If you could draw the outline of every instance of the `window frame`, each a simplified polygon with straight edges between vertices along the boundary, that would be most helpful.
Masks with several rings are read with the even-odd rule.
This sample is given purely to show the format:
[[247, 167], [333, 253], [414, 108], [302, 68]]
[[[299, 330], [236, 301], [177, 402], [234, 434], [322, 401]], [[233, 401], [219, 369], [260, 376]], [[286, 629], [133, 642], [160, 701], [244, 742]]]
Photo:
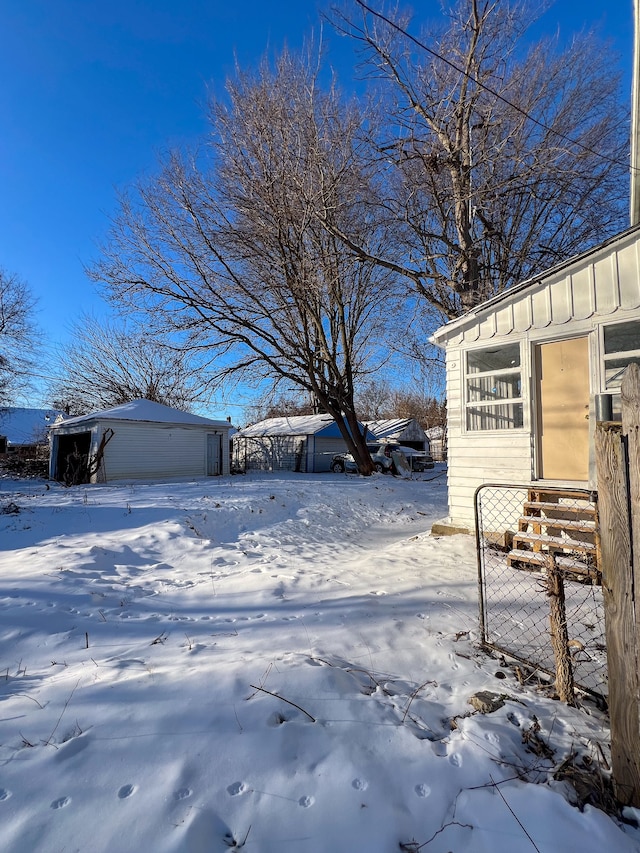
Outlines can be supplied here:
[[[630, 364], [634, 358], [640, 361], [640, 346], [632, 350], [620, 350], [610, 353], [606, 353], [606, 341], [605, 339], [606, 331], [622, 325], [636, 325], [638, 329], [638, 339], [640, 342], [640, 319], [632, 318], [626, 318], [613, 323], [601, 323], [601, 389], [603, 393], [620, 396], [621, 391], [620, 386], [620, 382], [610, 386], [607, 379], [607, 364], [613, 361], [628, 358]], [[621, 374], [628, 364], [619, 372]]]
[[[523, 350], [522, 341], [518, 340], [475, 347], [464, 350], [462, 354], [462, 393], [464, 414], [463, 427], [465, 434], [472, 435], [484, 435], [488, 433], [500, 433], [511, 434], [518, 432], [526, 431], [525, 418], [525, 383]], [[515, 374], [519, 374], [519, 396], [476, 401], [470, 399], [470, 380], [497, 379]], [[518, 365], [469, 373], [469, 356], [489, 350], [505, 349], [509, 347], [517, 349], [518, 357]], [[512, 426], [475, 427], [470, 426], [470, 418], [474, 416], [481, 416], [483, 412], [491, 413], [492, 409], [496, 409], [500, 406], [520, 406], [520, 424]], [[501, 415], [493, 415], [497, 419]]]

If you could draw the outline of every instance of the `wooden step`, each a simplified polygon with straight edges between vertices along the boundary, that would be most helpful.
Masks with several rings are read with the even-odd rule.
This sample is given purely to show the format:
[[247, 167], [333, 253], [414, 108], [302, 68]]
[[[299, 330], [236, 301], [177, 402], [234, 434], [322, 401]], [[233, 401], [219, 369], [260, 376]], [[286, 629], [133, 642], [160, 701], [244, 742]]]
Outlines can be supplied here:
[[528, 501], [524, 503], [524, 514], [557, 512], [559, 511], [568, 515], [574, 515], [583, 514], [597, 517], [597, 512], [595, 506], [591, 503], [584, 503], [582, 506], [575, 503], [568, 504], [564, 504], [556, 502], [538, 501]]
[[590, 554], [596, 554], [597, 548], [595, 542], [587, 542], [576, 540], [540, 533], [534, 533], [520, 532], [514, 535], [513, 542], [513, 548], [517, 550], [520, 544], [531, 545], [533, 550], [540, 551], [545, 549], [549, 551], [575, 551]]
[[525, 531], [528, 526], [537, 527], [551, 527], [558, 530], [568, 530], [596, 534], [596, 524], [595, 520], [585, 520], [553, 518], [538, 516], [529, 516], [525, 515], [520, 517], [519, 522], [519, 531]]
[[537, 502], [544, 501], [546, 496], [547, 502], [556, 504], [561, 500], [581, 501], [595, 503], [590, 499], [590, 495], [583, 491], [573, 490], [564, 490], [537, 488], [528, 488], [529, 500]]
[[[562, 573], [571, 579], [584, 580], [597, 583], [601, 583], [601, 576], [596, 566], [577, 557], [559, 554], [554, 554], [555, 563]], [[507, 562], [510, 567], [527, 571], [539, 571], [546, 568], [549, 552], [539, 551], [535, 552], [521, 549], [514, 549], [507, 555]]]

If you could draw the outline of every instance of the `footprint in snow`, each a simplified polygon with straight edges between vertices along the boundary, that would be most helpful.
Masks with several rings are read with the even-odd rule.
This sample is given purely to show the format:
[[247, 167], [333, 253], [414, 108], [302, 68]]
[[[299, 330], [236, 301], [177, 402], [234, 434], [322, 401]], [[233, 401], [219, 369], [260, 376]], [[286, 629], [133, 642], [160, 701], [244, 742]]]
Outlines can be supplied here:
[[50, 807], [55, 810], [64, 808], [71, 802], [71, 798], [66, 796], [55, 800], [52, 802]]
[[352, 787], [356, 790], [363, 791], [368, 788], [368, 781], [356, 778], [352, 782]]
[[125, 799], [131, 796], [135, 793], [136, 789], [135, 785], [128, 784], [123, 786], [118, 790], [117, 795], [119, 799]]
[[0, 788], [0, 802], [9, 799], [11, 796], [11, 791], [8, 790], [3, 788]]
[[309, 796], [302, 796], [298, 801], [299, 805], [304, 808], [308, 808], [313, 805], [315, 801], [313, 797]]
[[189, 787], [185, 787], [179, 789], [174, 792], [174, 798], [177, 800], [183, 800], [188, 798], [192, 795], [192, 791]]
[[425, 798], [431, 795], [431, 788], [427, 785], [422, 783], [415, 786], [415, 792], [418, 797]]
[[232, 796], [236, 796], [244, 793], [247, 789], [245, 783], [239, 781], [234, 783], [227, 787], [227, 792]]

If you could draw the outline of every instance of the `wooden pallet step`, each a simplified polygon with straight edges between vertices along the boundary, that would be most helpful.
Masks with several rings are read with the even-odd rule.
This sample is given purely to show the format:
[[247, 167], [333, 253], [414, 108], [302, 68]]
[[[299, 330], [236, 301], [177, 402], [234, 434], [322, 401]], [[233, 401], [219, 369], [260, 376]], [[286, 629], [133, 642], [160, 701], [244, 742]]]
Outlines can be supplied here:
[[556, 512], [560, 511], [567, 514], [584, 514], [596, 517], [597, 512], [594, 504], [588, 503], [581, 505], [574, 503], [568, 504], [540, 501], [526, 501], [524, 504], [524, 510], [525, 514], [536, 512]]
[[[549, 552], [534, 552], [517, 548], [507, 555], [507, 563], [511, 568], [528, 571], [538, 571], [546, 567], [546, 560]], [[594, 565], [586, 563], [578, 558], [559, 554], [555, 558], [556, 565], [562, 572], [578, 578], [587, 578], [600, 583], [600, 573]]]
[[596, 533], [596, 524], [595, 520], [584, 520], [553, 518], [546, 517], [530, 516], [520, 516], [519, 523], [519, 530], [525, 530], [527, 526], [552, 527], [556, 529], [567, 530], [591, 533]]
[[520, 544], [543, 547], [551, 551], [576, 551], [586, 553], [596, 553], [596, 544], [588, 542], [553, 536], [546, 534], [528, 533], [522, 532], [514, 535], [513, 540], [513, 545], [516, 550]]
[[561, 500], [583, 501], [591, 503], [589, 495], [582, 491], [574, 490], [559, 490], [539, 488], [531, 488], [528, 490], [529, 500], [539, 501], [547, 499], [550, 502], [556, 503]]

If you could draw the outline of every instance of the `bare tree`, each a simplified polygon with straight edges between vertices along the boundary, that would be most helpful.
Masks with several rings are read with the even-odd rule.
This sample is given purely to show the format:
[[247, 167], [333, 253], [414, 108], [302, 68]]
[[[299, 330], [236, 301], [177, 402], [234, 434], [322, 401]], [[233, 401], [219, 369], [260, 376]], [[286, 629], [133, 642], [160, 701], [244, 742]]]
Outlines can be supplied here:
[[316, 414], [316, 407], [313, 400], [307, 395], [283, 393], [269, 394], [258, 399], [251, 405], [246, 408], [250, 423], [269, 418], [282, 417], [303, 416]]
[[444, 424], [446, 420], [446, 405], [443, 399], [432, 396], [419, 389], [408, 386], [392, 385], [386, 380], [371, 380], [358, 389], [357, 406], [365, 421], [401, 418], [414, 418], [426, 429]]
[[114, 406], [136, 399], [144, 398], [181, 409], [190, 410], [195, 403], [203, 399], [205, 389], [199, 377], [197, 367], [191, 363], [188, 353], [150, 333], [123, 323], [103, 322], [92, 316], [86, 314], [75, 323], [70, 343], [61, 350], [59, 358], [58, 377], [53, 383], [49, 392], [56, 406], [77, 415]]
[[354, 105], [345, 105], [335, 88], [321, 91], [312, 62], [284, 53], [273, 69], [265, 62], [255, 76], [239, 72], [228, 85], [228, 99], [210, 104], [211, 141], [207, 149], [190, 159], [175, 153], [166, 159], [158, 179], [139, 184], [123, 202], [101, 260], [91, 271], [95, 279], [104, 283], [111, 298], [128, 310], [143, 310], [151, 320], [190, 335], [190, 345], [210, 354], [211, 381], [238, 379], [258, 383], [268, 379], [305, 392], [336, 421], [363, 474], [373, 471], [365, 440], [359, 429], [354, 404], [354, 384], [388, 357], [380, 338], [390, 330], [396, 303], [393, 297], [394, 275], [350, 250], [319, 221], [335, 223], [337, 230], [348, 229], [372, 256], [380, 252], [380, 234], [362, 207], [353, 206], [371, 178], [361, 166], [357, 137], [364, 118]]
[[415, 35], [409, 17], [385, 11], [383, 1], [353, 0], [354, 13], [334, 13], [334, 24], [354, 38], [380, 105], [380, 118], [370, 136], [372, 161], [377, 163], [377, 195], [370, 200], [372, 217], [386, 230], [385, 251], [376, 255], [346, 228], [326, 223], [351, 249], [401, 275], [443, 316], [451, 319], [498, 292], [605, 239], [623, 228], [627, 214], [628, 114], [619, 97], [619, 81], [608, 62], [609, 50], [591, 35], [580, 35], [562, 52], [553, 38], [528, 47], [523, 37], [535, 14], [530, 0], [458, 0], [446, 13], [446, 24]]
[[34, 318], [35, 301], [27, 284], [17, 276], [0, 268], [0, 403], [10, 403], [28, 383], [33, 366], [38, 332]]

